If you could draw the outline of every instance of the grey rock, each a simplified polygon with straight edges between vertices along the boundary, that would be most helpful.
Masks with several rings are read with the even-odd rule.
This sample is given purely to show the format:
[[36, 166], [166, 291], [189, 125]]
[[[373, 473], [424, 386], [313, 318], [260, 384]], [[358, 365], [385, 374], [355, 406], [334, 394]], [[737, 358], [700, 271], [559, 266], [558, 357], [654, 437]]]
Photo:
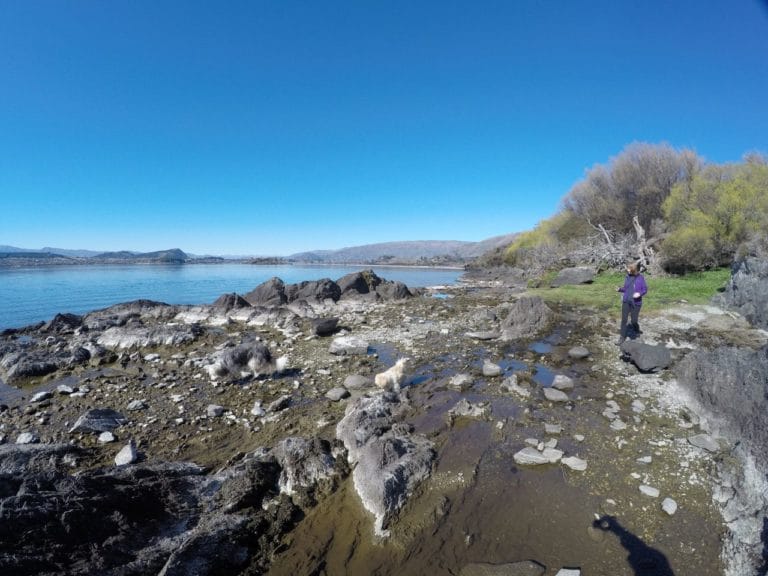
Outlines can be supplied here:
[[570, 358], [577, 359], [584, 359], [590, 356], [591, 352], [585, 347], [581, 346], [576, 346], [569, 349], [568, 354]]
[[346, 388], [342, 387], [335, 387], [326, 392], [325, 397], [332, 401], [337, 402], [350, 396], [349, 392]]
[[764, 329], [768, 329], [768, 259], [751, 256], [736, 262], [732, 267], [732, 275], [723, 294], [717, 298], [718, 302], [729, 308], [737, 311], [754, 325]]
[[268, 412], [273, 413], [278, 412], [284, 410], [290, 406], [292, 402], [292, 397], [289, 395], [283, 395], [268, 405], [267, 410]]
[[59, 384], [56, 389], [58, 393], [64, 395], [69, 395], [76, 391], [73, 387], [63, 384]]
[[520, 465], [541, 465], [551, 463], [548, 457], [534, 447], [529, 446], [522, 449], [513, 455], [513, 458], [516, 463]]
[[508, 312], [501, 325], [503, 340], [513, 340], [523, 338], [529, 338], [538, 334], [547, 328], [554, 318], [553, 312], [539, 296], [522, 296], [507, 306]]
[[568, 402], [569, 398], [567, 394], [559, 390], [552, 388], [544, 388], [543, 392], [546, 399], [552, 402]]
[[251, 304], [244, 298], [236, 293], [228, 293], [222, 295], [213, 302], [214, 307], [226, 312], [239, 309], [250, 308]]
[[23, 432], [17, 436], [15, 443], [19, 445], [34, 444], [40, 441], [39, 437], [36, 433], [32, 432]]
[[523, 398], [528, 398], [531, 394], [530, 390], [526, 387], [518, 384], [518, 379], [516, 374], [512, 374], [503, 380], [500, 386], [502, 390], [506, 390], [507, 391], [515, 394]]
[[484, 359], [482, 367], [482, 372], [484, 376], [489, 377], [493, 377], [498, 376], [502, 374], [502, 367], [494, 363], [487, 359]]
[[176, 347], [193, 342], [202, 334], [203, 330], [197, 324], [173, 324], [166, 323], [152, 326], [137, 326], [131, 325], [110, 327], [97, 338], [97, 344], [109, 349], [125, 349], [164, 346]]
[[409, 298], [414, 296], [404, 283], [397, 281], [386, 281], [378, 286], [376, 289], [376, 293], [382, 300], [399, 300]]
[[225, 408], [219, 405], [209, 404], [206, 409], [206, 414], [208, 418], [217, 418], [222, 416], [225, 412]]
[[91, 409], [81, 415], [70, 430], [70, 433], [81, 432], [99, 434], [107, 431], [111, 431], [129, 422], [123, 415], [111, 409]]
[[102, 432], [98, 437], [98, 442], [103, 444], [106, 443], [110, 443], [115, 442], [116, 438], [112, 432]]
[[716, 439], [709, 435], [705, 434], [698, 434], [688, 438], [688, 442], [692, 445], [712, 453], [720, 452], [721, 448]]
[[662, 502], [662, 510], [670, 516], [674, 515], [676, 513], [678, 506], [676, 501], [672, 498], [666, 497]]
[[449, 381], [449, 387], [457, 389], [463, 391], [470, 389], [473, 385], [474, 381], [473, 377], [469, 374], [464, 373], [460, 373], [453, 376]]
[[138, 453], [135, 445], [133, 441], [131, 441], [121, 449], [115, 457], [114, 461], [116, 466], [123, 466], [132, 464], [138, 460]]
[[331, 455], [331, 446], [327, 441], [317, 438], [307, 439], [296, 437], [289, 437], [280, 441], [273, 450], [273, 454], [281, 468], [279, 480], [280, 491], [289, 495], [293, 495], [302, 490], [313, 492], [318, 485], [337, 475], [335, 458]]
[[574, 456], [569, 456], [571, 457], [562, 458], [561, 462], [571, 469], [577, 471], [582, 471], [586, 470], [587, 466], [587, 462], [586, 461]]
[[334, 339], [331, 344], [329, 351], [331, 354], [338, 355], [366, 355], [369, 347], [369, 343], [361, 338], [354, 336], [342, 336]]
[[461, 417], [472, 418], [483, 418], [488, 414], [489, 408], [488, 403], [471, 403], [465, 398], [461, 398], [454, 407], [449, 410], [448, 414], [449, 418]]
[[321, 280], [305, 281], [296, 284], [285, 286], [285, 294], [289, 302], [299, 301], [322, 302], [326, 300], [338, 301], [341, 296], [341, 289], [336, 283], [326, 278]]
[[468, 332], [464, 335], [469, 338], [481, 341], [486, 341], [499, 339], [501, 337], [501, 333], [497, 331], [476, 331], [472, 332]]
[[659, 496], [660, 492], [657, 488], [646, 485], [640, 485], [639, 488], [640, 492], [647, 496], [655, 498]]
[[374, 383], [373, 378], [366, 376], [355, 374], [346, 377], [343, 384], [345, 389], [352, 390], [358, 390], [372, 387]]
[[561, 425], [555, 424], [545, 423], [545, 434], [557, 435], [561, 434], [563, 429]]
[[136, 411], [143, 410], [147, 408], [147, 404], [142, 400], [132, 400], [127, 406], [127, 411]]
[[330, 317], [326, 318], [319, 318], [311, 320], [312, 329], [314, 334], [321, 337], [330, 336], [338, 330], [339, 319], [335, 317]]
[[365, 270], [351, 273], [338, 279], [337, 283], [341, 290], [343, 296], [349, 296], [362, 295], [371, 293], [375, 293], [376, 289], [384, 280], [377, 276], [372, 269]]
[[459, 576], [543, 576], [546, 570], [546, 567], [534, 561], [523, 561], [519, 562], [502, 564], [478, 563], [471, 563], [462, 567]]
[[392, 392], [383, 392], [370, 397], [361, 397], [348, 405], [344, 417], [337, 426], [337, 438], [341, 440], [347, 450], [347, 457], [350, 464], [357, 464], [353, 473], [354, 486], [366, 509], [375, 516], [374, 529], [378, 535], [388, 536], [387, 528], [393, 516], [400, 510], [414, 490], [430, 473], [435, 454], [432, 443], [421, 435], [413, 435], [408, 427], [397, 422], [404, 409], [399, 396]]
[[628, 340], [621, 345], [621, 350], [625, 357], [637, 367], [639, 371], [645, 373], [652, 372], [656, 372], [668, 367], [672, 361], [670, 350], [666, 348], [663, 344], [653, 345], [638, 341]]
[[575, 285], [589, 283], [593, 282], [596, 273], [594, 269], [589, 267], [573, 267], [560, 270], [556, 277], [551, 281], [551, 287], [556, 287], [564, 285]]
[[279, 278], [273, 277], [244, 295], [244, 299], [253, 306], [265, 306], [269, 307], [276, 306], [280, 306], [288, 302], [288, 298], [286, 295], [286, 288], [284, 282]]
[[40, 330], [42, 333], [70, 333], [82, 325], [83, 319], [84, 317], [69, 313], [59, 313], [51, 320], [44, 325]]
[[41, 391], [36, 393], [31, 397], [30, 402], [33, 403], [39, 403], [52, 398], [53, 396], [52, 392], [48, 391]]
[[565, 375], [561, 374], [557, 374], [554, 378], [552, 385], [553, 388], [564, 391], [567, 390], [571, 390], [574, 388], [574, 384], [573, 380], [569, 377]]

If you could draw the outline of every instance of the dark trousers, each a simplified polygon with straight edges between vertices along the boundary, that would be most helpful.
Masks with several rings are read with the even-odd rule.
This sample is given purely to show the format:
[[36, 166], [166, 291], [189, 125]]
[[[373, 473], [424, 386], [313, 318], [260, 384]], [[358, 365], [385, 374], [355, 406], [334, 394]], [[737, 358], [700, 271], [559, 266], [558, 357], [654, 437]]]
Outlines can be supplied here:
[[628, 319], [631, 319], [631, 323], [635, 331], [639, 331], [638, 319], [640, 308], [640, 306], [632, 302], [622, 302], [622, 310], [620, 334], [622, 338], [626, 338], [627, 334]]

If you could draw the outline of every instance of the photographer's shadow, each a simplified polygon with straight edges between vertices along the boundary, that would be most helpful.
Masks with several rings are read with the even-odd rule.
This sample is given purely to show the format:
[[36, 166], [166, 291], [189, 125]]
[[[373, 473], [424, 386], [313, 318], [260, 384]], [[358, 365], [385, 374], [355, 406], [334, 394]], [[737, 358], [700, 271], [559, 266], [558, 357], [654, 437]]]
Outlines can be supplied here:
[[674, 576], [674, 572], [664, 554], [658, 550], [649, 546], [638, 537], [624, 528], [615, 517], [606, 515], [599, 519], [594, 521], [593, 526], [599, 529], [612, 532], [618, 536], [623, 547], [629, 552], [627, 560], [634, 572], [634, 576]]

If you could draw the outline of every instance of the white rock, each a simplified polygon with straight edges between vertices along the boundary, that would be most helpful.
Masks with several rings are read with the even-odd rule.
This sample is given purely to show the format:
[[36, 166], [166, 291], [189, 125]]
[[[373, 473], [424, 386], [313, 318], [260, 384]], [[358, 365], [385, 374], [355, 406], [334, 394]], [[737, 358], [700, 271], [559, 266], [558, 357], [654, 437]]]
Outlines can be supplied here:
[[461, 390], [465, 390], [471, 388], [474, 382], [472, 376], [468, 374], [461, 373], [455, 375], [451, 378], [449, 382], [449, 386]]
[[325, 397], [332, 401], [337, 402], [350, 396], [349, 392], [346, 388], [342, 387], [335, 387], [327, 391]]
[[261, 417], [265, 416], [266, 412], [266, 410], [261, 406], [261, 402], [257, 401], [254, 405], [250, 412], [253, 416], [260, 417]]
[[650, 456], [645, 456], [636, 459], [637, 462], [643, 464], [648, 464], [652, 463], [652, 457]]
[[662, 510], [666, 513], [671, 516], [675, 514], [677, 510], [678, 505], [677, 505], [676, 501], [668, 497], [663, 500], [662, 505]]
[[127, 409], [127, 410], [132, 411], [136, 411], [146, 409], [147, 407], [146, 403], [142, 400], [133, 400], [128, 404]]
[[535, 438], [527, 438], [526, 440], [525, 438], [525, 443], [529, 445], [534, 447], [538, 446], [539, 442], [539, 440]]
[[556, 448], [559, 441], [555, 438], [551, 438], [544, 443], [544, 447], [547, 448]]
[[483, 363], [482, 370], [483, 375], [487, 377], [493, 377], [498, 376], [502, 374], [502, 368], [498, 365], [492, 362], [487, 359], [485, 359]]
[[101, 443], [110, 443], [115, 441], [116, 439], [113, 433], [106, 431], [107, 432], [102, 432], [98, 437], [98, 442]]
[[131, 441], [121, 449], [116, 456], [114, 461], [117, 466], [129, 465], [135, 462], [138, 458], [138, 454], [134, 443]]
[[715, 453], [720, 451], [720, 447], [716, 439], [709, 435], [705, 434], [697, 434], [699, 435], [692, 436], [688, 438], [688, 442], [693, 445], [709, 452]]
[[39, 442], [39, 437], [33, 432], [24, 432], [19, 434], [16, 440], [16, 444], [31, 444]]
[[219, 417], [223, 415], [225, 411], [224, 407], [217, 405], [209, 404], [206, 409], [206, 415], [210, 418], [214, 418]]
[[31, 397], [30, 402], [33, 403], [37, 403], [52, 398], [53, 394], [49, 391], [41, 391], [36, 393]]
[[660, 491], [656, 488], [645, 485], [640, 485], [639, 488], [640, 492], [648, 496], [655, 498], [659, 497]]
[[354, 336], [342, 336], [334, 339], [331, 344], [329, 350], [330, 353], [336, 355], [366, 355], [369, 347], [369, 343], [361, 338]]
[[564, 453], [562, 450], [547, 447], [543, 450], [542, 455], [546, 458], [549, 463], [557, 463], [562, 457]]
[[585, 436], [581, 434], [576, 434], [572, 437], [578, 442], [582, 442], [585, 440]]
[[627, 428], [627, 424], [625, 423], [621, 420], [617, 418], [617, 419], [613, 420], [611, 423], [610, 427], [614, 430], [619, 431], [623, 430]]
[[528, 398], [531, 394], [530, 390], [518, 384], [517, 375], [514, 374], [504, 379], [500, 386], [502, 390], [506, 390], [515, 394], [523, 398]]
[[556, 574], [555, 576], [581, 576], [581, 570], [579, 569], [561, 568]]
[[574, 384], [573, 380], [569, 377], [565, 375], [561, 374], [557, 374], [554, 378], [552, 385], [553, 388], [560, 390], [571, 390], [574, 388]]
[[557, 435], [561, 434], [562, 430], [562, 426], [558, 424], [553, 424], [545, 423], [545, 433], [550, 434]]
[[646, 407], [645, 405], [642, 401], [638, 400], [634, 400], [631, 404], [631, 409], [636, 413], [641, 413], [645, 411]]
[[552, 402], [568, 402], [569, 398], [568, 395], [561, 391], [553, 388], [544, 388], [544, 395], [546, 399]]
[[72, 394], [75, 390], [70, 386], [63, 384], [59, 384], [56, 389], [59, 394], [66, 395]]
[[577, 471], [582, 471], [586, 470], [587, 466], [587, 462], [586, 461], [574, 456], [570, 456], [562, 459], [561, 462], [567, 466], [571, 469]]
[[514, 454], [513, 458], [516, 463], [522, 465], [538, 465], [550, 463], [550, 460], [535, 448], [531, 447], [526, 447]]

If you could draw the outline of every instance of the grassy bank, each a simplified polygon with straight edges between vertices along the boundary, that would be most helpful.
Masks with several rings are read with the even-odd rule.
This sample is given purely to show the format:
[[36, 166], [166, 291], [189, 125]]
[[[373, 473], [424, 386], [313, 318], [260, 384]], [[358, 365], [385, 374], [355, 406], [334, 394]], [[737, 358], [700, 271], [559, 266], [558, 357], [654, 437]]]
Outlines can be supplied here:
[[[715, 270], [693, 273], [681, 276], [656, 277], [645, 275], [649, 291], [644, 300], [643, 310], [647, 312], [662, 309], [685, 300], [689, 303], [696, 304], [708, 303], [713, 296], [724, 286], [730, 277], [730, 270], [725, 268]], [[547, 288], [554, 275], [545, 277], [540, 288], [533, 288], [529, 292], [539, 295], [547, 301], [569, 303], [584, 306], [590, 306], [605, 310], [619, 309], [621, 299], [616, 291], [618, 286], [623, 285], [624, 273], [604, 273], [597, 276], [592, 284]]]

